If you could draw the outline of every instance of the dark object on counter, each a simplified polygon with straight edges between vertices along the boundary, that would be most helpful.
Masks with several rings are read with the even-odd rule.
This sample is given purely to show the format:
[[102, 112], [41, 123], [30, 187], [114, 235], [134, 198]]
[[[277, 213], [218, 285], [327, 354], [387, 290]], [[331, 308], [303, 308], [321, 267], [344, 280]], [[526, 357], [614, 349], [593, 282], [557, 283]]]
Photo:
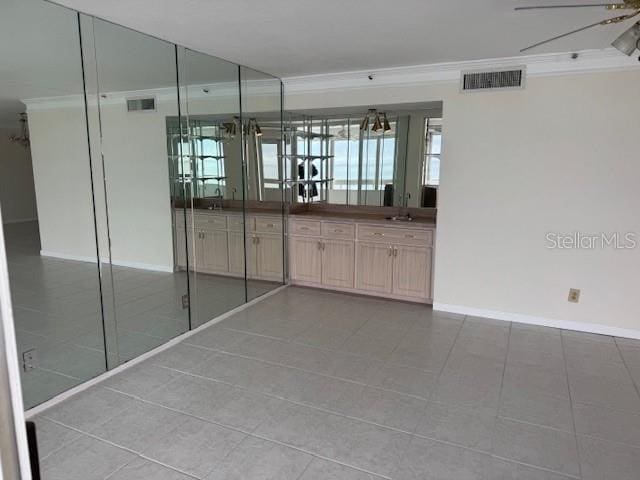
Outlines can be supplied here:
[[30, 463], [32, 476], [32, 480], [41, 480], [40, 470], [39, 465], [39, 458], [37, 442], [36, 427], [35, 423], [32, 421], [26, 421], [27, 439], [29, 451]]
[[384, 201], [383, 205], [387, 207], [389, 207], [393, 206], [394, 192], [394, 188], [393, 184], [386, 184], [384, 190]]
[[436, 208], [437, 204], [437, 187], [429, 186], [423, 186], [422, 193], [422, 197], [421, 206], [424, 208]]

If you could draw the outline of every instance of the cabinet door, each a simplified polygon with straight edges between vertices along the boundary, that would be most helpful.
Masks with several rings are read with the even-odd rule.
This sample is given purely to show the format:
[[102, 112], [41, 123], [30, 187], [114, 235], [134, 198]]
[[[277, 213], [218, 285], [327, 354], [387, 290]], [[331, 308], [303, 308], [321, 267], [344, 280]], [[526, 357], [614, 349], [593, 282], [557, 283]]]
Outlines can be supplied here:
[[[244, 256], [245, 258], [244, 249], [244, 235], [242, 231], [237, 232], [231, 230], [228, 234], [229, 267], [229, 272], [234, 274], [244, 276]], [[250, 236], [246, 239], [250, 240]]]
[[393, 250], [391, 246], [381, 243], [365, 243], [359, 242], [356, 247], [356, 288], [374, 292], [391, 293], [392, 284]]
[[393, 293], [398, 295], [426, 299], [430, 298], [431, 272], [432, 255], [431, 248], [410, 246], [395, 246], [394, 253], [393, 280]]
[[184, 223], [176, 222], [174, 233], [175, 237], [175, 263], [177, 267], [182, 268], [186, 268], [187, 262], [186, 258], [187, 254], [187, 241], [185, 233], [185, 228]]
[[216, 230], [204, 230], [202, 235], [203, 267], [204, 270], [214, 272], [228, 272], [229, 268], [228, 263], [228, 251], [227, 232]]
[[322, 259], [322, 283], [325, 285], [346, 288], [353, 288], [354, 284], [355, 254], [355, 246], [353, 241], [327, 240], [323, 240]]
[[256, 260], [257, 276], [263, 279], [276, 280], [283, 281], [283, 240], [281, 235], [275, 235], [273, 236], [261, 234], [257, 236], [256, 251]]
[[289, 247], [290, 265], [290, 275], [292, 280], [295, 280], [320, 284], [322, 279], [321, 273], [322, 271], [322, 257], [321, 244], [319, 240], [312, 237], [290, 237]]

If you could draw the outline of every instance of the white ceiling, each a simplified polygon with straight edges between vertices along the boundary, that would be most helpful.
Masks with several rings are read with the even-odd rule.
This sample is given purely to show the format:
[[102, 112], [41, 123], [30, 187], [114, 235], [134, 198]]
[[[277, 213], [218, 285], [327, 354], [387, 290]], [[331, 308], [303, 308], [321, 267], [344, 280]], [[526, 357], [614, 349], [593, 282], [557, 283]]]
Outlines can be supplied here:
[[[514, 6], [586, 2], [578, 0], [264, 0], [55, 0], [60, 3], [174, 42], [282, 77], [458, 61], [517, 56], [520, 49], [541, 40], [588, 24], [615, 14], [600, 8], [525, 12], [515, 13]], [[529, 53], [545, 53], [606, 48], [625, 26], [599, 27], [535, 50]]]

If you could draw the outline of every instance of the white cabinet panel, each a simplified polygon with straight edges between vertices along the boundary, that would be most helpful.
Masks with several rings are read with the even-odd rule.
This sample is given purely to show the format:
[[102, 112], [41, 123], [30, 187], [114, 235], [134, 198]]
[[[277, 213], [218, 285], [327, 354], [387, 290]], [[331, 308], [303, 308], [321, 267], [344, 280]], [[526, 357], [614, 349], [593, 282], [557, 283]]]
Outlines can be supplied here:
[[410, 246], [394, 246], [393, 283], [393, 293], [397, 295], [420, 298], [430, 298], [431, 268], [432, 259], [431, 248]]
[[202, 262], [202, 270], [214, 272], [229, 272], [228, 257], [228, 253], [227, 232], [216, 230], [203, 230], [201, 233], [202, 240], [200, 245]]
[[322, 253], [320, 240], [310, 237], [291, 237], [289, 245], [290, 267], [290, 275], [293, 280], [316, 283], [320, 283], [322, 279]]
[[257, 276], [263, 279], [278, 280], [282, 280], [283, 276], [283, 240], [281, 235], [266, 235], [262, 234], [257, 236], [256, 247], [256, 264]]
[[360, 242], [356, 248], [356, 288], [367, 291], [383, 293], [392, 293], [393, 248], [389, 245], [378, 243], [368, 243]]
[[244, 275], [244, 235], [242, 231], [230, 231], [228, 234], [229, 266], [229, 272], [238, 275]]
[[322, 284], [330, 286], [345, 288], [354, 288], [355, 253], [354, 241], [328, 240], [323, 240], [322, 245]]

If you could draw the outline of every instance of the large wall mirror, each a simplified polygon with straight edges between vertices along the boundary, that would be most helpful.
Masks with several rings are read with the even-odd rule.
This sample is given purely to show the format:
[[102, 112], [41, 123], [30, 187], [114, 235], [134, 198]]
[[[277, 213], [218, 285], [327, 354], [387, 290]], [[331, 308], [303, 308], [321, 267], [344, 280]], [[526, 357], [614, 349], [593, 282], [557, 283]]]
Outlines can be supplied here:
[[283, 166], [279, 169], [286, 174], [284, 181], [290, 185], [289, 200], [292, 204], [318, 204], [381, 207], [437, 208], [437, 195], [442, 137], [442, 102], [404, 105], [385, 105], [370, 107], [292, 112], [286, 112], [285, 119]]

